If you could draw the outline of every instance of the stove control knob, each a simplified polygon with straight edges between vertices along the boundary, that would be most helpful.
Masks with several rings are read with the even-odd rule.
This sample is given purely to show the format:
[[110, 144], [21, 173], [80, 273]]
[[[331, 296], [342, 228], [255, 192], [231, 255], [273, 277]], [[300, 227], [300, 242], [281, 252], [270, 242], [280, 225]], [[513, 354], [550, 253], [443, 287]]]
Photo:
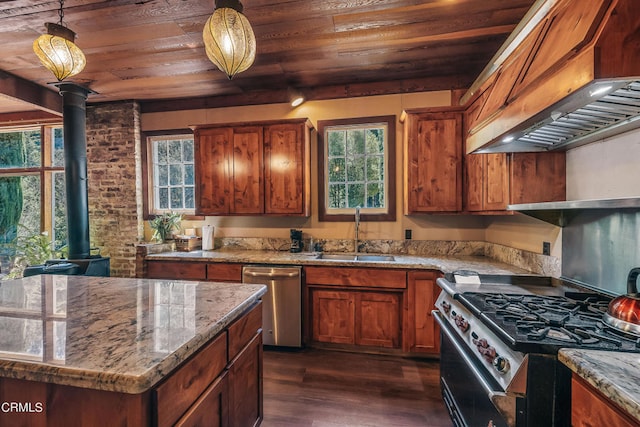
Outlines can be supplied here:
[[504, 374], [508, 372], [510, 368], [509, 360], [501, 356], [496, 356], [493, 361], [493, 365], [497, 372], [501, 373], [499, 374]]
[[463, 332], [465, 332], [469, 329], [469, 325], [468, 321], [458, 314], [455, 318], [455, 323], [459, 329]]
[[451, 304], [445, 301], [443, 301], [442, 300], [441, 305], [445, 313], [449, 313], [449, 312], [451, 308]]

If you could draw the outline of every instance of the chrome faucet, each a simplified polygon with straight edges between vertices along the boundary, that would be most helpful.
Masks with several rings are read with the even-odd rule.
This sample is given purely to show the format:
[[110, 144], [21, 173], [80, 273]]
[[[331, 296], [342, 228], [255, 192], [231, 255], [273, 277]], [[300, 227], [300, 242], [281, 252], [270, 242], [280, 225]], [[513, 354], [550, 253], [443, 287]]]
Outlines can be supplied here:
[[359, 236], [360, 216], [360, 206], [356, 206], [355, 211], [355, 253], [359, 253]]

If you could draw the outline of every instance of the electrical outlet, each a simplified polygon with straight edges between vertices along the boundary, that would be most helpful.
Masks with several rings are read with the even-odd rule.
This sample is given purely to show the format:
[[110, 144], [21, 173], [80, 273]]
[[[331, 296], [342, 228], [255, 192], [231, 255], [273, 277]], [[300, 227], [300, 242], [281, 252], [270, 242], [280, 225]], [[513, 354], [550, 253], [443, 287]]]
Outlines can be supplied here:
[[550, 255], [550, 242], [543, 242], [542, 253], [544, 255]]
[[412, 238], [412, 230], [410, 229], [405, 229], [405, 240], [411, 240]]

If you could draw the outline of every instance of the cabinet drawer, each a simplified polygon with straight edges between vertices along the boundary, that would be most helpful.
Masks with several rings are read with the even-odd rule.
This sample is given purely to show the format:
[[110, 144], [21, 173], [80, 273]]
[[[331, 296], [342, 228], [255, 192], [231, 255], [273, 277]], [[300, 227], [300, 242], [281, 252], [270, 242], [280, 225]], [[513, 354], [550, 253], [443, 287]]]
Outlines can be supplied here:
[[213, 264], [207, 264], [207, 280], [212, 281], [237, 282], [242, 282], [242, 264], [215, 263]]
[[147, 278], [166, 279], [206, 280], [206, 265], [202, 263], [174, 262], [156, 261], [148, 261], [147, 266]]
[[220, 374], [227, 364], [227, 335], [223, 332], [172, 374], [167, 380], [154, 389], [158, 426], [171, 426], [187, 411], [203, 392]]
[[256, 334], [262, 326], [262, 301], [253, 307], [248, 314], [244, 316], [234, 323], [228, 328], [228, 360], [234, 359], [243, 347], [245, 347]]
[[306, 284], [328, 285], [358, 287], [402, 289], [406, 288], [406, 271], [398, 270], [367, 268], [338, 268], [316, 267], [305, 267]]

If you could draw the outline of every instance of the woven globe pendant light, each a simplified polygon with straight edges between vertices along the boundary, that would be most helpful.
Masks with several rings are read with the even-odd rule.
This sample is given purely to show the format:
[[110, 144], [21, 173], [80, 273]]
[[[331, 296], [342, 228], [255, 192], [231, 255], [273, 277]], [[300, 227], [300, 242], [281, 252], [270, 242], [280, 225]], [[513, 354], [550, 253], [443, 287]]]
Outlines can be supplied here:
[[207, 56], [213, 63], [231, 79], [235, 74], [247, 70], [254, 62], [256, 51], [256, 45], [255, 36], [248, 20], [242, 13], [243, 8], [239, 0], [216, 0], [216, 8], [212, 16], [208, 18], [203, 30], [203, 39]]
[[71, 30], [62, 24], [64, 0], [60, 0], [60, 11], [59, 9], [60, 20], [60, 24], [50, 23], [46, 23], [47, 33], [42, 35], [35, 40], [33, 44], [33, 50], [44, 66], [51, 71], [58, 80], [61, 81], [68, 77], [78, 74], [83, 70], [86, 64], [86, 59], [84, 54], [75, 44], [75, 33]]

